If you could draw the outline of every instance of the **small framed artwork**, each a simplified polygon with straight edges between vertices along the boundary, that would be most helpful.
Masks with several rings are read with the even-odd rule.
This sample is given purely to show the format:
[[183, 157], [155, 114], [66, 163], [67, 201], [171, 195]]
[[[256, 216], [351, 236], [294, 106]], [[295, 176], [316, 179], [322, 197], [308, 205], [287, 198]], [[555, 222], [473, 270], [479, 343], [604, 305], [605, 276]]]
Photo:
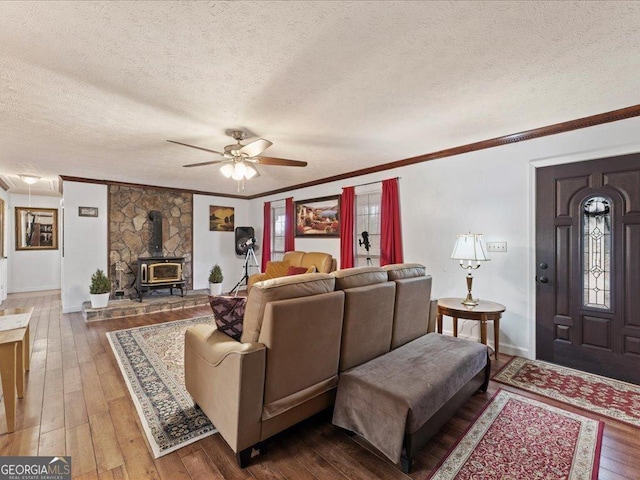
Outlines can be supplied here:
[[35, 250], [58, 249], [58, 210], [49, 208], [15, 207], [16, 237], [16, 250]]
[[78, 216], [85, 217], [98, 217], [98, 208], [96, 207], [85, 207], [82, 206], [78, 207]]
[[296, 237], [339, 237], [340, 233], [339, 215], [340, 205], [340, 196], [336, 195], [300, 201], [295, 203], [296, 220]]
[[210, 206], [209, 226], [210, 231], [233, 232], [234, 230], [234, 207], [214, 206]]

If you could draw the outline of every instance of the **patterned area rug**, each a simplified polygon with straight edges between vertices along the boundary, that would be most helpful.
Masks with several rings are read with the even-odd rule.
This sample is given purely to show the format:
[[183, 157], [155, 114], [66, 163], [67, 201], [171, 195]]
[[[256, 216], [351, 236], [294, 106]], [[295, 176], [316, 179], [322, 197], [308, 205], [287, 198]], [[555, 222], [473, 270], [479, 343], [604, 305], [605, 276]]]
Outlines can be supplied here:
[[640, 386], [540, 361], [514, 357], [499, 373], [494, 376], [493, 380], [509, 385], [584, 409], [612, 419], [620, 421], [636, 427], [640, 427]]
[[602, 436], [603, 422], [591, 419], [500, 389], [478, 418], [474, 421], [465, 434], [445, 457], [429, 479], [434, 480], [470, 479], [497, 480], [548, 479], [584, 480], [597, 479]]
[[111, 332], [107, 335], [135, 405], [153, 454], [157, 458], [212, 434], [217, 431], [201, 410], [194, 407], [194, 402], [184, 386], [184, 335], [187, 328], [202, 323], [214, 323], [213, 316], [201, 317]]

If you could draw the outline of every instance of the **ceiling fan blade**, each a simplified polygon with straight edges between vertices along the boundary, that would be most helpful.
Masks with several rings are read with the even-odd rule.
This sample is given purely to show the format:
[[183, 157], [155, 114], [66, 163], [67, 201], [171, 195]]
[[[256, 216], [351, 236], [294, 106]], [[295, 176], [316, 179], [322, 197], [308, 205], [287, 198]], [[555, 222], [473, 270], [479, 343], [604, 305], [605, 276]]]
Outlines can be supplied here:
[[267, 157], [261, 156], [257, 158], [258, 164], [265, 165], [288, 166], [304, 167], [307, 166], [307, 162], [280, 158], [272, 157]]
[[186, 144], [181, 142], [169, 140], [166, 141], [168, 142], [188, 147], [208, 152], [213, 153], [224, 156], [224, 153], [209, 149], [192, 145]]
[[247, 155], [249, 157], [254, 157], [260, 154], [265, 150], [272, 145], [273, 142], [260, 138], [242, 147], [239, 151], [240, 152]]
[[194, 167], [210, 165], [222, 163], [226, 161], [227, 160], [218, 160], [216, 161], [211, 161], [198, 163], [192, 164], [183, 165], [183, 167]]

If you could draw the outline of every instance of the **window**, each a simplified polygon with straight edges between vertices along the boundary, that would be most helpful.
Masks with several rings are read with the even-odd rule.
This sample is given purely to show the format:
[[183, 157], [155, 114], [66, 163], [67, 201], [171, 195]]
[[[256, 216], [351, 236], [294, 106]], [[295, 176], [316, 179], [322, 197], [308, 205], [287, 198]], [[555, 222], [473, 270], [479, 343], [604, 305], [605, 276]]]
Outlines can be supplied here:
[[[380, 235], [381, 225], [380, 216], [381, 192], [371, 192], [356, 195], [356, 248], [355, 267], [371, 265], [380, 266]], [[367, 251], [365, 243], [365, 237], [368, 241], [369, 245], [369, 250]]]
[[611, 200], [600, 196], [588, 198], [584, 204], [582, 220], [583, 252], [583, 303], [585, 307], [591, 307], [607, 309], [611, 309], [611, 210], [612, 204]]
[[271, 215], [272, 217], [272, 237], [271, 260], [276, 261], [281, 261], [285, 253], [284, 249], [285, 241], [285, 206], [283, 203], [281, 206], [272, 207]]

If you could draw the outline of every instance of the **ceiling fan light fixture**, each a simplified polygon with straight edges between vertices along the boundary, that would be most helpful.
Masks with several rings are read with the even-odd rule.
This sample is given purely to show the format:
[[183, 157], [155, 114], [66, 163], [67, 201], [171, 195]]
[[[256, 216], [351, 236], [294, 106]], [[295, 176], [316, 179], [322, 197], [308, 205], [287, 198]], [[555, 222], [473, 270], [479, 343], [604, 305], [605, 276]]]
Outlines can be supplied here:
[[166, 140], [169, 142], [222, 156], [223, 160], [218, 160], [182, 165], [186, 167], [197, 167], [218, 164], [221, 172], [225, 177], [238, 181], [238, 192], [244, 189], [244, 181], [261, 176], [256, 164], [278, 166], [291, 166], [302, 167], [306, 166], [308, 162], [272, 157], [261, 157], [263, 152], [272, 145], [271, 141], [259, 138], [245, 145], [240, 142], [247, 137], [247, 133], [241, 130], [231, 130], [226, 132], [238, 143], [225, 146], [223, 152], [171, 140]]
[[229, 163], [225, 163], [221, 166], [220, 170], [223, 175], [227, 178], [231, 178], [234, 172], [234, 164], [230, 162]]
[[241, 161], [242, 162], [236, 162], [234, 165], [234, 170], [232, 175], [231, 176], [232, 179], [237, 180], [242, 180], [245, 176], [247, 169], [245, 163]]
[[246, 179], [250, 179], [256, 176], [258, 173], [257, 169], [252, 166], [247, 164], [246, 167], [245, 177]]
[[41, 179], [41, 177], [33, 175], [23, 174], [19, 174], [19, 178], [25, 183], [29, 185], [33, 185]]

